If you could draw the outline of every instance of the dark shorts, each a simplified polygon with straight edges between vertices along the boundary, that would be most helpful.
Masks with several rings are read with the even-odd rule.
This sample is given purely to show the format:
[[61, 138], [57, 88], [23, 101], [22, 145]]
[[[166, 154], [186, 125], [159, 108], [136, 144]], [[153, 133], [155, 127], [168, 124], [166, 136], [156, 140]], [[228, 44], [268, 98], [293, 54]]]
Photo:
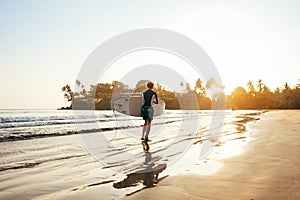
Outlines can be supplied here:
[[153, 120], [153, 115], [154, 111], [152, 106], [143, 106], [141, 110], [141, 114], [144, 120], [151, 120], [149, 121]]

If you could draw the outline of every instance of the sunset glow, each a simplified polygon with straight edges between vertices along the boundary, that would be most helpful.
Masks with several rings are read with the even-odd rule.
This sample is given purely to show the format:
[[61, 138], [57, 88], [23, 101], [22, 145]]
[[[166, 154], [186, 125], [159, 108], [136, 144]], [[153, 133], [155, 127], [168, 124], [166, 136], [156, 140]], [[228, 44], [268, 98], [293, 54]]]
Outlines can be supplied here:
[[[267, 1], [236, 2], [236, 1], [216, 2], [190, 1], [184, 5], [179, 2], [168, 1], [153, 3], [141, 1], [129, 7], [124, 2], [112, 3], [104, 3], [100, 1], [95, 1], [91, 4], [86, 4], [81, 1], [67, 1], [59, 2], [59, 7], [55, 6], [58, 2], [20, 2], [1, 1], [0, 6], [0, 21], [2, 25], [1, 37], [0, 58], [1, 71], [0, 76], [2, 96], [0, 108], [55, 108], [65, 104], [60, 88], [67, 83], [73, 87], [79, 71], [82, 65], [92, 51], [99, 45], [113, 36], [130, 30], [147, 27], [151, 27], [168, 29], [185, 35], [200, 45], [212, 59], [219, 72], [227, 94], [238, 86], [246, 87], [246, 83], [251, 80], [255, 82], [260, 79], [273, 90], [287, 82], [291, 85], [297, 85], [300, 72], [299, 49], [300, 43], [298, 35], [300, 35], [299, 16], [299, 3], [295, 2]], [[158, 64], [168, 63], [172, 67], [180, 69], [180, 61], [174, 64], [174, 60], [160, 58], [150, 62]], [[141, 58], [134, 63], [140, 64], [149, 63]], [[21, 94], [22, 101], [18, 100]]]

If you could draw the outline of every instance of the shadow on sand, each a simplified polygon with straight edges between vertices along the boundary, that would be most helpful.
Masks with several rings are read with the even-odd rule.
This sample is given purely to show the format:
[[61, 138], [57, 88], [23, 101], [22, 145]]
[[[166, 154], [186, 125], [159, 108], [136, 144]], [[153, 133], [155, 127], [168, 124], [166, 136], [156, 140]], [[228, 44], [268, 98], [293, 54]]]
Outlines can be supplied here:
[[142, 143], [145, 154], [145, 160], [144, 164], [147, 165], [142, 169], [130, 174], [127, 174], [127, 177], [123, 180], [119, 182], [113, 184], [113, 187], [119, 189], [128, 187], [135, 186], [142, 182], [145, 186], [146, 188], [151, 187], [158, 183], [161, 179], [158, 178], [159, 173], [166, 169], [167, 165], [165, 164], [159, 164], [157, 165], [152, 161], [151, 152], [149, 152], [150, 146], [148, 143], [143, 141]]

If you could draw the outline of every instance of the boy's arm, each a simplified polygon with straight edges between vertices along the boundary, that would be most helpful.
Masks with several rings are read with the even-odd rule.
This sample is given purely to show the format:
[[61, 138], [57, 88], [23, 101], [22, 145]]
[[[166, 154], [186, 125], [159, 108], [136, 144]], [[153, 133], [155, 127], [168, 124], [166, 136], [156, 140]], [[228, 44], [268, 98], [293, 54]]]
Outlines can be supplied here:
[[158, 104], [158, 98], [156, 93], [154, 94], [155, 98], [153, 102], [156, 104]]

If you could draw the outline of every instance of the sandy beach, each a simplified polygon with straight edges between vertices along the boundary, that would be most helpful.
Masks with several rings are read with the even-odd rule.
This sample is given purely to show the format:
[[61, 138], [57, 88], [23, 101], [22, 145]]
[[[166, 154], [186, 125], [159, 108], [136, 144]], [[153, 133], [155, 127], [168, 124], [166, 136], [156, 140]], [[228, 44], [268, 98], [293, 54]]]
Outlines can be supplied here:
[[300, 200], [300, 22], [300, 0], [280, 1], [265, 0], [213, 1], [174, 1], [170, 0], [158, 1], [144, 0], [140, 1], [66, 0], [62, 1], [40, 0], [0, 0], [0, 92], [0, 200], [213, 200]]
[[170, 177], [161, 181], [157, 187], [146, 189], [140, 192], [125, 198], [126, 199], [173, 199], [254, 199], [289, 199], [293, 200], [300, 199], [300, 161], [299, 157], [300, 147], [300, 112], [297, 110], [285, 110], [281, 111], [271, 111], [265, 114], [263, 118], [252, 126], [253, 140], [247, 144], [242, 154], [222, 160], [223, 165], [214, 175], [202, 176], [192, 174]]
[[[70, 135], [5, 142], [1, 143], [1, 148], [0, 199], [139, 199], [260, 199], [300, 199], [300, 164], [299, 157], [300, 147], [299, 143], [300, 135], [300, 112], [296, 110], [276, 110], [267, 112], [247, 111], [227, 112], [221, 139], [215, 145], [214, 151], [205, 159], [199, 160], [197, 147], [201, 146], [202, 136], [196, 136], [188, 133], [186, 127], [177, 126], [182, 122], [171, 119], [172, 123], [162, 124], [168, 135], [158, 135], [155, 142], [151, 143], [152, 157], [152, 163], [144, 164], [151, 160], [151, 154], [144, 154], [139, 140], [140, 128], [123, 129], [136, 135], [136, 139], [119, 133], [115, 142], [128, 145], [122, 150], [101, 148], [103, 157], [108, 159], [106, 165], [100, 162], [92, 156], [82, 147], [81, 138], [76, 135]], [[171, 165], [163, 165], [165, 158], [158, 156], [167, 153], [166, 158], [171, 158], [177, 153], [171, 152], [164, 152], [163, 148], [168, 141], [172, 141], [172, 130], [175, 134], [178, 128], [183, 131], [182, 141], [194, 142], [188, 150], [178, 161]], [[141, 183], [146, 176], [145, 166], [156, 170], [160, 173], [156, 184], [149, 188]], [[116, 160], [112, 162], [115, 156], [126, 156], [130, 150], [138, 153], [129, 160]], [[209, 117], [209, 113], [203, 111], [202, 118]], [[114, 131], [107, 131], [106, 135], [114, 135]], [[120, 168], [113, 168], [117, 163]], [[202, 134], [207, 131], [199, 129]], [[152, 129], [160, 129], [158, 125]], [[176, 144], [171, 142], [171, 148]], [[184, 153], [180, 150], [177, 154]]]

